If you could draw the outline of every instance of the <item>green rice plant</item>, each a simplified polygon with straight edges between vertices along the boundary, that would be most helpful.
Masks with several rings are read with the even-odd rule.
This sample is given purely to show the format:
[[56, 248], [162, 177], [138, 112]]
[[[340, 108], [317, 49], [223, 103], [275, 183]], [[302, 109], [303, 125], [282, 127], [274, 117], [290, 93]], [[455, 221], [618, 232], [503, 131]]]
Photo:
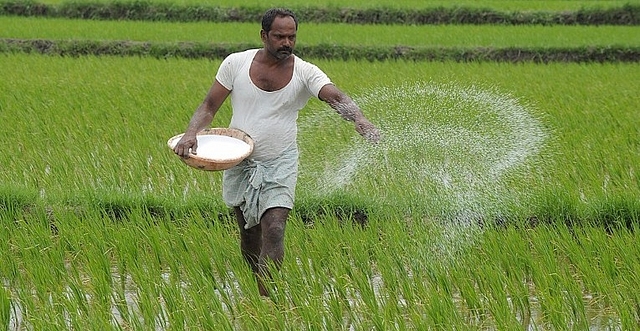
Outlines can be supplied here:
[[[592, 301], [604, 309], [615, 311], [619, 313], [620, 323], [623, 327], [631, 327], [637, 320], [636, 306], [628, 304], [634, 301], [632, 291], [624, 290], [636, 281], [638, 271], [634, 271], [638, 264], [635, 247], [628, 246], [628, 235], [633, 235], [625, 230], [619, 230], [612, 234], [608, 234], [600, 228], [588, 228], [581, 231], [580, 239], [580, 245], [584, 247], [583, 255], [585, 265], [575, 263], [584, 274], [584, 281], [589, 293], [594, 293]], [[606, 246], [596, 245], [606, 238], [612, 242]], [[594, 273], [589, 275], [584, 269]]]
[[[603, 268], [597, 265], [597, 261], [589, 260], [591, 254], [588, 246], [579, 247], [576, 240], [592, 240], [596, 242], [602, 242], [595, 238], [605, 239], [601, 235], [604, 231], [599, 228], [587, 228], [589, 233], [582, 233], [581, 229], [577, 229], [578, 233], [573, 234], [566, 226], [562, 225], [549, 229], [554, 231], [544, 235], [547, 240], [556, 251], [555, 258], [550, 257], [550, 265], [556, 264], [546, 272], [547, 276], [540, 274], [533, 277], [542, 281], [535, 286], [541, 285], [549, 288], [549, 291], [560, 291], [560, 296], [550, 293], [546, 295], [558, 297], [557, 299], [544, 301], [555, 301], [557, 305], [565, 305], [563, 311], [570, 312], [569, 320], [562, 321], [560, 317], [549, 311], [548, 317], [548, 323], [559, 325], [565, 325], [569, 324], [581, 328], [587, 327], [591, 323], [589, 313], [585, 308], [585, 292], [592, 294], [595, 300], [609, 301], [608, 296], [613, 290], [612, 286], [620, 282], [602, 274]], [[598, 259], [606, 259], [613, 255], [597, 253]], [[598, 289], [594, 289], [591, 285], [593, 281], [599, 282]], [[553, 283], [546, 283], [546, 279], [554, 279]], [[549, 306], [549, 309], [555, 310], [560, 309]], [[587, 272], [577, 272], [577, 270], [584, 270]], [[593, 238], [591, 234], [597, 235]]]
[[[492, 47], [496, 48], [513, 47], [570, 47], [628, 45], [639, 45], [640, 39], [634, 26], [546, 26], [524, 25], [507, 26], [497, 25], [409, 25], [364, 25], [307, 23], [302, 21], [299, 28], [298, 45], [326, 45], [335, 47], [340, 45], [359, 46], [436, 47]], [[226, 44], [234, 43], [261, 46], [259, 36], [259, 24], [255, 23], [220, 23], [204, 22], [180, 23], [129, 21], [109, 21], [30, 18], [4, 16], [0, 18], [0, 23], [4, 27], [0, 33], [1, 38], [68, 40], [101, 40], [176, 43], [187, 42]]]
[[[486, 315], [491, 316], [495, 324], [501, 328], [513, 328], [530, 323], [531, 313], [530, 291], [532, 259], [530, 255], [529, 242], [522, 231], [517, 230], [511, 225], [504, 229], [491, 228], [495, 231], [488, 231], [484, 233], [480, 242], [480, 253], [471, 255], [478, 259], [467, 261], [471, 265], [479, 265], [472, 272], [473, 276], [471, 284], [463, 279], [465, 287], [459, 289], [462, 296], [472, 312], [476, 309], [476, 314], [485, 311], [484, 306], [488, 305]], [[477, 293], [492, 293], [492, 296], [482, 296]], [[480, 314], [479, 318], [487, 318]], [[506, 314], [507, 310], [510, 314]]]
[[[39, 327], [111, 328], [104, 302], [99, 296], [109, 289], [112, 293], [120, 327], [138, 329], [153, 327], [172, 329], [184, 325], [204, 327], [215, 325], [223, 329], [252, 328], [312, 329], [325, 326], [365, 328], [392, 328], [402, 325], [408, 328], [455, 326], [459, 328], [485, 329], [494, 327], [517, 328], [521, 325], [543, 327], [585, 326], [591, 310], [617, 314], [626, 326], [634, 320], [632, 307], [622, 308], [622, 302], [633, 302], [633, 283], [638, 264], [636, 249], [629, 249], [637, 238], [637, 232], [621, 231], [612, 236], [599, 227], [542, 226], [525, 229], [489, 227], [468, 237], [455, 237], [459, 224], [372, 218], [366, 228], [327, 217], [310, 226], [294, 218], [289, 225], [287, 246], [289, 252], [281, 273], [276, 273], [275, 283], [282, 296], [275, 304], [258, 298], [254, 280], [238, 251], [235, 225], [228, 223], [211, 223], [196, 219], [192, 222], [149, 222], [148, 214], [141, 213], [125, 222], [102, 222], [98, 213], [92, 218], [81, 219], [67, 213], [58, 215], [59, 233], [46, 249], [57, 254], [25, 254], [24, 250], [9, 251], [6, 257], [21, 262], [21, 272], [34, 278], [21, 277], [10, 283], [23, 312], [23, 323]], [[26, 234], [12, 236], [14, 244], [23, 245], [35, 240], [46, 244], [46, 227], [31, 222], [12, 230]], [[53, 286], [46, 264], [54, 264], [65, 263], [57, 286]], [[583, 291], [594, 296], [594, 301], [582, 301]], [[608, 303], [608, 307], [597, 306], [600, 298]], [[620, 261], [611, 266], [613, 255]], [[526, 308], [532, 316], [524, 318]], [[104, 261], [111, 261], [108, 271]], [[465, 245], [455, 244], [464, 238]]]
[[3, 186], [0, 189], [0, 211], [4, 217], [8, 220], [12, 218], [18, 218], [23, 213], [37, 210], [42, 207], [36, 204], [38, 197], [37, 191], [23, 187]]
[[[542, 220], [547, 213], [580, 219], [608, 196], [613, 201], [632, 201], [639, 183], [633, 167], [638, 157], [634, 150], [637, 140], [633, 88], [637, 65], [584, 66], [580, 65], [514, 66], [503, 64], [425, 64], [406, 62], [373, 63], [353, 62], [321, 62], [337, 84], [357, 98], [365, 111], [392, 136], [404, 137], [409, 127], [416, 134], [433, 133], [419, 139], [391, 141], [380, 150], [372, 150], [358, 143], [351, 127], [318, 102], [311, 102], [300, 116], [301, 173], [299, 191], [300, 203], [320, 201], [336, 192], [368, 204], [375, 201], [396, 206], [397, 213], [414, 210], [418, 213], [472, 207], [494, 215], [515, 213], [527, 217], [534, 213]], [[172, 156], [165, 143], [169, 136], [180, 132], [212, 80], [215, 62], [202, 61], [95, 58], [71, 59], [13, 55], [5, 57], [3, 70], [10, 78], [1, 86], [6, 95], [21, 95], [2, 100], [2, 121], [9, 129], [0, 134], [6, 143], [17, 146], [22, 152], [20, 158], [2, 157], [4, 184], [39, 191], [43, 200], [93, 202], [99, 208], [119, 212], [143, 207], [161, 214], [176, 211], [183, 215], [194, 207], [211, 216], [227, 211], [218, 198], [221, 176], [192, 170]], [[517, 98], [532, 123], [547, 137], [530, 161], [491, 186], [479, 176], [478, 183], [460, 183], [459, 191], [440, 187], [442, 178], [426, 179], [407, 191], [405, 183], [415, 180], [417, 166], [438, 167], [446, 159], [479, 174], [491, 170], [482, 162], [466, 166], [464, 157], [471, 151], [464, 145], [455, 146], [454, 155], [435, 144], [439, 141], [450, 144], [442, 128], [459, 126], [471, 128], [480, 121], [483, 130], [493, 127], [484, 139], [512, 139], [499, 136], [513, 125], [490, 108], [455, 98], [466, 90], [481, 96], [486, 91], [506, 91]], [[226, 126], [230, 113], [225, 104], [213, 126]], [[446, 194], [448, 189], [453, 194], [481, 194], [486, 197], [457, 200]], [[314, 136], [324, 127], [336, 128], [332, 139]], [[597, 87], [586, 85], [576, 88], [575, 82], [583, 80], [597, 81]], [[523, 204], [522, 196], [506, 199], [519, 192], [536, 204]], [[407, 150], [395, 151], [390, 144], [406, 144]], [[509, 211], [489, 210], [498, 205], [511, 206]], [[416, 121], [418, 114], [428, 114], [430, 120]], [[449, 97], [438, 100], [435, 93], [450, 93]], [[497, 193], [503, 186], [510, 187], [509, 194]], [[139, 124], [153, 122], [153, 131]], [[134, 150], [125, 142], [137, 140]], [[558, 207], [553, 206], [561, 196], [566, 196]], [[632, 202], [625, 213], [634, 215]], [[68, 126], [69, 118], [76, 118], [76, 125]], [[57, 84], [66, 84], [67, 90], [56, 89]], [[83, 75], [71, 65], [83, 66]], [[163, 83], [155, 78], [159, 75], [168, 79]], [[487, 156], [476, 153], [479, 162]], [[481, 84], [474, 87], [463, 81]], [[27, 116], [12, 116], [20, 111]], [[139, 75], [130, 76], [131, 69]], [[498, 93], [492, 97], [506, 98]], [[372, 165], [383, 166], [378, 171]]]
[[11, 311], [12, 307], [11, 292], [6, 289], [3, 285], [0, 289], [0, 327], [3, 330], [8, 330], [11, 322]]

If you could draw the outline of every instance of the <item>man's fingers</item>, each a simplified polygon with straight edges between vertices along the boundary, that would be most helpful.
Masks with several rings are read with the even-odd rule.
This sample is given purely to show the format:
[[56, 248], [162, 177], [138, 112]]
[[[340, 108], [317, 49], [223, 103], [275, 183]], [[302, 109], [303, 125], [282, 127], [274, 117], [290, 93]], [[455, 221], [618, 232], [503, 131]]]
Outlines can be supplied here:
[[185, 151], [189, 154], [189, 151], [190, 151], [191, 154], [197, 154], [197, 146], [198, 148], [197, 140], [196, 138], [192, 138], [194, 139], [190, 141], [190, 150]]
[[183, 140], [181, 139], [176, 145], [174, 148], [174, 152], [179, 156], [184, 158], [188, 158], [190, 154], [197, 154], [196, 150], [197, 148], [197, 141], [196, 139], [190, 140], [192, 139]]
[[182, 148], [180, 144], [176, 144], [173, 149], [174, 153], [180, 156], [181, 154]]

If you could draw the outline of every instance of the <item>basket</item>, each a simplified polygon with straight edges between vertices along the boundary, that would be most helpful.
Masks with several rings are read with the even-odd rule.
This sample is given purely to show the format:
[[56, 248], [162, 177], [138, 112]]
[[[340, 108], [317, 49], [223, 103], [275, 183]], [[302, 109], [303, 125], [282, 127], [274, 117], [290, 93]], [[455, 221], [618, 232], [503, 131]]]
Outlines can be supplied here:
[[[211, 128], [200, 131], [195, 138], [198, 140], [197, 154], [191, 154], [186, 158], [181, 158], [182, 161], [189, 166], [200, 170], [211, 171], [218, 171], [228, 169], [240, 163], [253, 152], [254, 143], [250, 136], [241, 130], [229, 128]], [[167, 142], [168, 147], [172, 150], [185, 133], [170, 138]]]

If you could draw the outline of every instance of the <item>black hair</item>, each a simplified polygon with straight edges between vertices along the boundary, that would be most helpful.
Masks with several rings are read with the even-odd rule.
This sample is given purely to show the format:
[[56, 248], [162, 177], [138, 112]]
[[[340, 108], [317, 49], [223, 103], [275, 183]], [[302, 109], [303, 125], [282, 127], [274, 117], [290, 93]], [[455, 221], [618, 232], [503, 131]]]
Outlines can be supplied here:
[[296, 31], [298, 27], [298, 20], [295, 14], [291, 10], [282, 8], [273, 8], [268, 10], [267, 10], [263, 16], [262, 21], [262, 28], [267, 34], [271, 29], [271, 27], [276, 17], [284, 17], [289, 16], [293, 18], [295, 23]]

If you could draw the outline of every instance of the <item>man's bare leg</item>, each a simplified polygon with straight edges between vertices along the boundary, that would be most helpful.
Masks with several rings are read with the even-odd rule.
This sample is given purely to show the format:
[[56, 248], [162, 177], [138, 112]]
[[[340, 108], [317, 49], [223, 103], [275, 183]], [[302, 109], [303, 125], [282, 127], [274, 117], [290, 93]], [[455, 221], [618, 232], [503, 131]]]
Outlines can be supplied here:
[[286, 222], [290, 209], [281, 207], [275, 207], [267, 210], [262, 216], [260, 224], [262, 235], [262, 246], [258, 261], [259, 275], [258, 286], [260, 294], [264, 296], [268, 296], [268, 291], [264, 283], [270, 278], [269, 269], [269, 264], [273, 264], [278, 270], [282, 264], [284, 256], [284, 239]]
[[234, 210], [239, 228], [240, 236], [240, 243], [242, 256], [252, 269], [253, 273], [257, 275], [259, 272], [258, 261], [261, 253], [262, 239], [262, 232], [260, 226], [255, 226], [249, 229], [245, 229], [244, 227], [246, 223], [242, 212], [239, 207], [235, 207]]
[[286, 222], [290, 211], [288, 208], [276, 207], [268, 209], [262, 216], [260, 224], [249, 229], [243, 228], [246, 223], [240, 207], [234, 208], [239, 228], [242, 254], [256, 276], [259, 292], [263, 296], [268, 296], [268, 291], [263, 281], [270, 278], [268, 266], [271, 262], [279, 269], [281, 265], [284, 257], [284, 237]]

